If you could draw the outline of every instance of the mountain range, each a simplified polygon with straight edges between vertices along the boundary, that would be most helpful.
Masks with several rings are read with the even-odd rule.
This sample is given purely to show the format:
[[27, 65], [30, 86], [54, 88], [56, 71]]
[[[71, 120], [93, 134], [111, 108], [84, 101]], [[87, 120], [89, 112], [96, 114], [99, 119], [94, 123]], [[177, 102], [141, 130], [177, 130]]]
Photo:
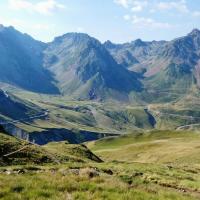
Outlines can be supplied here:
[[145, 88], [150, 89], [162, 90], [181, 89], [185, 90], [190, 89], [192, 85], [199, 87], [199, 71], [200, 49], [200, 32], [198, 29], [194, 29], [193, 31], [186, 36], [169, 41], [159, 41], [145, 42], [139, 39], [130, 43], [122, 44], [119, 45], [111, 43], [110, 41], [105, 42], [104, 45], [117, 62], [119, 64], [130, 70], [135, 72], [140, 73], [144, 76], [143, 82], [145, 86]]
[[70, 96], [77, 99], [102, 100], [113, 99], [123, 101], [130, 101], [132, 94], [142, 96], [148, 97], [150, 91], [165, 91], [178, 90], [183, 92], [187, 92], [193, 88], [200, 88], [200, 32], [197, 28], [186, 36], [169, 41], [158, 41], [146, 42], [139, 39], [129, 43], [121, 44], [115, 44], [109, 41], [103, 44], [96, 39], [86, 34], [80, 33], [68, 33], [56, 38], [51, 43], [44, 43], [36, 40], [31, 37], [16, 30], [12, 27], [5, 27], [1, 24], [0, 29], [0, 52], [1, 56], [0, 61], [0, 79], [1, 85], [6, 84], [37, 93], [56, 94], [61, 94]]

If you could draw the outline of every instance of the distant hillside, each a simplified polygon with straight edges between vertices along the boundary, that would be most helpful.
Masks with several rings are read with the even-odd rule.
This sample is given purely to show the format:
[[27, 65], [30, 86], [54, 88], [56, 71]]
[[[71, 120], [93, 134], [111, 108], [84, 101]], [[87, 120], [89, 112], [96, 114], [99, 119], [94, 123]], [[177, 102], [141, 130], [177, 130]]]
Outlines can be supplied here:
[[0, 82], [6, 83], [28, 90], [36, 92], [45, 93], [58, 93], [58, 89], [54, 86], [54, 82], [52, 75], [49, 71], [45, 70], [42, 65], [43, 55], [42, 53], [47, 44], [35, 40], [28, 35], [27, 34], [23, 34], [16, 30], [12, 27], [3, 27], [1, 24], [0, 29], [0, 53], [1, 57], [0, 62]]
[[164, 47], [167, 42], [165, 41], [159, 41], [145, 42], [140, 39], [138, 39], [130, 43], [120, 44], [115, 44], [109, 41], [105, 42], [104, 45], [106, 49], [107, 49], [117, 62], [117, 63], [122, 65], [130, 70], [135, 71], [142, 73], [146, 73], [150, 68], [150, 67], [154, 65], [154, 61], [158, 61], [158, 57], [157, 56], [162, 48]]
[[23, 100], [13, 95], [2, 90], [0, 90], [0, 118], [1, 120], [8, 119], [12, 120], [28, 118], [31, 116], [37, 115], [43, 112], [42, 109], [37, 106], [32, 104], [29, 102]]
[[113, 56], [117, 62], [132, 71], [135, 71], [141, 73], [146, 77], [143, 82], [144, 86], [147, 90], [151, 90], [166, 91], [171, 90], [180, 91], [186, 94], [190, 90], [193, 85], [199, 88], [200, 84], [200, 74], [199, 70], [200, 52], [200, 32], [198, 29], [194, 29], [193, 31], [186, 36], [168, 42], [166, 41], [160, 41], [146, 42], [139, 40], [134, 41], [130, 43], [122, 44], [118, 45], [112, 43], [108, 41], [104, 45]]

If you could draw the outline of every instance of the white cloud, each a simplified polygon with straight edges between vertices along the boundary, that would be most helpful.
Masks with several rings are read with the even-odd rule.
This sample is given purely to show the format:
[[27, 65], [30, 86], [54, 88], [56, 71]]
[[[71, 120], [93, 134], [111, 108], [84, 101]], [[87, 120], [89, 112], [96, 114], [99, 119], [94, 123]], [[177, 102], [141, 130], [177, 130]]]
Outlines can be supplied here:
[[[174, 17], [174, 16], [187, 18], [190, 17], [200, 17], [200, 11], [190, 8], [188, 2], [187, 4], [187, 0], [133, 0], [112, 0], [116, 3], [126, 9], [127, 13], [123, 16], [124, 21], [128, 21], [136, 28], [142, 28], [140, 29], [146, 28], [147, 30], [152, 29], [166, 29], [175, 28], [179, 26], [181, 25], [176, 24], [175, 25], [176, 21], [175, 19], [172, 23], [168, 21], [168, 17]], [[158, 16], [162, 16], [160, 18], [165, 20], [166, 21], [162, 21], [158, 19]]]
[[132, 18], [131, 17], [130, 15], [124, 15], [123, 19], [124, 17], [124, 20], [128, 21]]
[[45, 0], [47, 1], [42, 1], [36, 4], [35, 7], [36, 11], [37, 11], [42, 14], [48, 14], [46, 15], [50, 14], [57, 9], [61, 9], [65, 8], [65, 6], [59, 3], [54, 0]]
[[9, 0], [9, 5], [12, 9], [19, 10], [26, 10], [30, 12], [36, 12], [40, 14], [47, 15], [49, 15], [53, 13], [54, 11], [65, 8], [65, 6], [64, 5], [59, 3], [55, 0], [41, 0], [41, 1], [36, 3], [32, 3], [27, 0]]
[[134, 12], [139, 12], [143, 11], [144, 8], [148, 6], [148, 2], [146, 1], [133, 1], [133, 4], [131, 10]]
[[[172, 26], [172, 25], [168, 23], [162, 22], [157, 21], [151, 18], [139, 16], [135, 14], [133, 14], [131, 13], [141, 12], [146, 8], [150, 9], [149, 10], [149, 13], [153, 13], [156, 12], [155, 8], [155, 4], [149, 4], [151, 3], [147, 0], [114, 0], [114, 2], [120, 5], [125, 8], [129, 11], [129, 14], [127, 14], [123, 16], [124, 20], [129, 21], [136, 27], [143, 28], [166, 28], [164, 29], [171, 28]], [[158, 4], [161, 6], [169, 6], [167, 5], [163, 5]], [[183, 3], [185, 1], [183, 0], [179, 0]]]
[[186, 0], [181, 0], [177, 1], [163, 2], [159, 2], [157, 6], [157, 9], [161, 11], [164, 10], [171, 10], [173, 9], [183, 13], [188, 13], [189, 11], [189, 7], [188, 9]]
[[132, 7], [131, 11], [132, 10], [134, 12], [141, 12], [143, 9], [144, 8], [140, 5], [139, 5]]
[[159, 22], [151, 18], [139, 17], [135, 15], [131, 17], [130, 16], [130, 20], [132, 23], [134, 25], [141, 28], [170, 28], [173, 26], [168, 23]]
[[143, 11], [144, 8], [148, 6], [148, 1], [146, 0], [114, 0], [114, 2], [122, 6], [122, 7], [131, 9], [134, 12], [139, 12]]
[[130, 0], [114, 0], [114, 2], [126, 8], [130, 7], [129, 6]]
[[166, 10], [175, 10], [182, 13], [195, 17], [200, 17], [200, 11], [191, 10], [187, 5], [187, 1], [185, 0], [180, 0], [178, 1], [164, 2], [160, 2], [157, 6], [157, 10], [161, 10], [159, 11]]

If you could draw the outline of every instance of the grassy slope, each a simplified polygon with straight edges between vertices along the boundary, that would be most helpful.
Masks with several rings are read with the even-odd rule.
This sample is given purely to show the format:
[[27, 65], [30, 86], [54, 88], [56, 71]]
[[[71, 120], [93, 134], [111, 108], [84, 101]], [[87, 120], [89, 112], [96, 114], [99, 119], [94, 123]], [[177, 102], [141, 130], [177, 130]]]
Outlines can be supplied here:
[[[0, 133], [0, 165], [24, 165], [31, 164], [60, 163], [65, 163], [71, 161], [82, 162], [86, 162], [91, 161], [100, 162], [101, 160], [91, 152], [85, 146], [81, 145], [71, 145], [67, 143], [51, 143], [43, 147], [31, 144], [25, 141], [20, 140], [6, 134], [2, 133]], [[14, 152], [13, 154], [9, 155], [7, 155], [11, 153]]]
[[119, 134], [122, 132], [126, 132], [134, 129], [150, 129], [153, 127], [149, 121], [148, 116], [143, 107], [132, 107], [125, 104], [120, 104], [116, 102], [108, 102], [104, 103], [102, 102], [80, 101], [75, 101], [70, 99], [66, 96], [57, 96], [41, 95], [33, 93], [23, 91], [19, 90], [14, 90], [10, 93], [15, 92], [16, 95], [33, 103], [44, 109], [49, 109], [49, 120], [35, 120], [35, 125], [34, 123], [26, 124], [18, 124], [18, 126], [28, 132], [38, 131], [38, 127], [41, 131], [47, 128], [55, 128], [60, 127], [68, 129], [88, 130], [89, 131], [108, 133], [114, 133]]
[[190, 132], [160, 131], [154, 131], [149, 133], [141, 134], [132, 134], [123, 136], [116, 138], [103, 139], [98, 141], [89, 143], [88, 147], [99, 156], [107, 161], [111, 161], [115, 160], [128, 162], [157, 163], [187, 164], [200, 164], [200, 157], [199, 159], [200, 150], [199, 145], [200, 141], [200, 137], [199, 133]]
[[[148, 199], [155, 200], [196, 200], [200, 198], [200, 173], [199, 145], [200, 137], [198, 133], [186, 132], [160, 132], [156, 131], [143, 134], [133, 134], [117, 138], [113, 138], [96, 141], [87, 145], [92, 149], [106, 161], [103, 163], [91, 162], [91, 158], [96, 159], [96, 156], [87, 150], [87, 152], [84, 146], [70, 145], [64, 142], [58, 143], [50, 143], [42, 148], [42, 153], [48, 155], [59, 161], [66, 161], [66, 157], [72, 158], [66, 162], [47, 165], [42, 166], [29, 163], [25, 166], [8, 166], [0, 167], [0, 199], [8, 200], [12, 199], [21, 200], [26, 199], [35, 200], [33, 199], [42, 200], [46, 199], [51, 200], [64, 200], [69, 199], [86, 200], [90, 199], [95, 200], [106, 199], [113, 200], [117, 199], [122, 200], [144, 200]], [[7, 136], [0, 134], [1, 148], [3, 142], [12, 146], [21, 145], [21, 142], [12, 137]], [[86, 161], [80, 163], [77, 158]], [[31, 149], [30, 156], [33, 151]]]
[[[10, 165], [34, 163], [37, 164], [43, 163], [47, 163], [54, 162], [53, 158], [49, 155], [42, 149], [37, 146], [32, 145], [27, 143], [26, 141], [22, 141], [13, 137], [7, 135], [3, 133], [0, 133], [0, 164], [3, 165]], [[16, 151], [18, 150], [21, 149], [21, 151], [17, 152], [12, 155], [8, 156], [4, 156], [8, 154]]]
[[50, 143], [44, 146], [44, 150], [45, 149], [49, 152], [54, 155], [57, 155], [61, 161], [66, 161], [66, 157], [68, 156], [73, 161], [79, 161], [83, 162], [83, 161], [87, 162], [91, 161], [100, 162], [102, 161], [94, 154], [84, 145], [80, 145], [70, 144], [67, 142], [52, 142], [54, 143]]

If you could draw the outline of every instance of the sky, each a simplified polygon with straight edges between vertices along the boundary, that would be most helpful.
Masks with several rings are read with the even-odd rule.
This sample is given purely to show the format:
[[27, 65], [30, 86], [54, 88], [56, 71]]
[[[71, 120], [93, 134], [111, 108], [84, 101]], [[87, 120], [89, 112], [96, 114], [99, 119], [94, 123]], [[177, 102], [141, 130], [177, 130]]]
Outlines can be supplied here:
[[185, 35], [190, 32], [195, 28], [200, 28], [200, 0], [0, 0], [0, 24], [7, 26], [13, 25], [18, 30], [24, 33], [28, 33], [36, 39], [46, 42], [52, 41], [54, 37], [61, 35], [68, 32], [82, 32], [87, 33], [103, 42], [107, 40], [117, 43], [122, 43], [132, 41], [139, 38], [146, 41], [157, 40], [170, 40]]

